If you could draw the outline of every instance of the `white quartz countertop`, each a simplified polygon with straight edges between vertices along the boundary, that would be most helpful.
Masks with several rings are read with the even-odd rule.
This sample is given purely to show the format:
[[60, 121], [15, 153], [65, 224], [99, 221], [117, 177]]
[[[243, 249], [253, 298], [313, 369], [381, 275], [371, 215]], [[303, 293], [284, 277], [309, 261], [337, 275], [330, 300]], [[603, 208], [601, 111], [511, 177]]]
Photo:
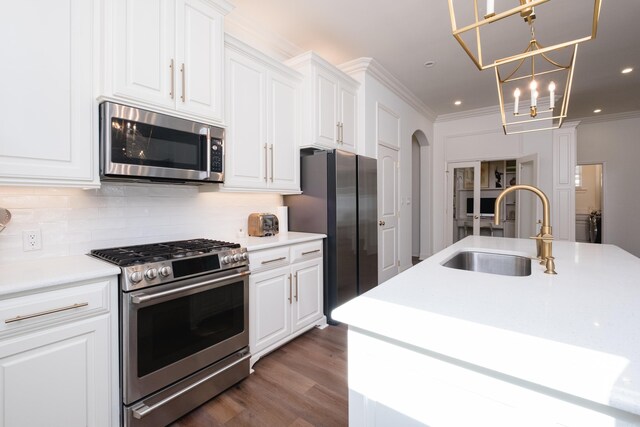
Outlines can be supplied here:
[[271, 248], [274, 247], [299, 243], [321, 239], [326, 237], [326, 235], [313, 233], [294, 232], [288, 231], [290, 232], [281, 232], [274, 236], [262, 237], [249, 237], [238, 239], [238, 243], [247, 248], [248, 251], [252, 251]]
[[119, 274], [120, 268], [108, 263], [91, 257], [87, 255], [69, 256], [28, 260], [4, 264], [0, 264], [0, 299], [6, 298], [16, 294], [35, 292], [40, 290], [70, 283]]
[[364, 294], [335, 309], [332, 315], [336, 320], [377, 335], [483, 368], [500, 375], [548, 388], [640, 415], [640, 259], [615, 246], [555, 241], [553, 245], [557, 275], [543, 274], [544, 267], [533, 261], [531, 276], [513, 277], [451, 269], [440, 265], [459, 251], [468, 249], [533, 256], [536, 245], [532, 240], [471, 236], [449, 247]]

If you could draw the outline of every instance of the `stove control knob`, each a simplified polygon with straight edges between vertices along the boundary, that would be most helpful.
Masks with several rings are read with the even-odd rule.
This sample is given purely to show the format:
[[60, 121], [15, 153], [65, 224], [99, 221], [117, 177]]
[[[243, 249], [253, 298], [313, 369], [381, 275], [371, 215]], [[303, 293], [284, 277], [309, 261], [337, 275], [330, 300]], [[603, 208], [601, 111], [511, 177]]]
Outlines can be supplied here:
[[244, 258], [242, 258], [242, 255], [243, 254], [237, 253], [233, 255], [233, 260], [236, 262], [240, 261]]
[[152, 280], [156, 278], [158, 274], [158, 273], [157, 269], [153, 268], [146, 270], [145, 275], [145, 276], [148, 280]]
[[172, 272], [172, 271], [171, 267], [167, 266], [163, 267], [162, 267], [159, 272], [161, 276], [165, 277], [169, 276]]
[[140, 271], [136, 271], [132, 273], [131, 274], [129, 277], [131, 282], [133, 283], [137, 283], [141, 281], [143, 277], [141, 272]]
[[243, 254], [242, 252], [242, 260], [244, 261], [248, 260], [248, 255], [245, 251]]
[[224, 264], [228, 264], [233, 262], [233, 260], [232, 256], [226, 255], [228, 256], [224, 256], [221, 261], [223, 265]]

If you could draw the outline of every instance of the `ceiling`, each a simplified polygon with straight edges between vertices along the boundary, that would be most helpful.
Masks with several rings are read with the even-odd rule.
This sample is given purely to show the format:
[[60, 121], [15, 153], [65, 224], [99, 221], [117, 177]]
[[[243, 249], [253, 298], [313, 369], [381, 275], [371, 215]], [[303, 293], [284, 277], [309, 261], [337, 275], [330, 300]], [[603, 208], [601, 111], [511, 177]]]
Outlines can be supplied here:
[[[479, 71], [451, 34], [451, 25], [447, 0], [232, 0], [236, 7], [228, 17], [231, 22], [241, 22], [264, 34], [272, 33], [289, 41], [294, 46], [293, 53], [313, 50], [336, 65], [361, 57], [372, 57], [391, 73], [437, 115], [498, 105], [495, 75], [492, 69]], [[579, 45], [569, 109], [569, 119], [594, 116], [593, 109], [601, 108], [601, 115], [640, 110], [640, 0], [602, 0], [601, 16], [596, 39]], [[536, 33], [538, 40], [546, 46], [589, 34], [594, 0], [553, 0], [537, 8]], [[519, 19], [503, 19], [482, 37], [484, 57], [509, 51], [513, 54], [521, 52], [527, 45], [529, 38], [528, 27]], [[517, 0], [495, 0], [497, 12], [517, 5]], [[469, 0], [453, 0], [459, 11]], [[622, 75], [621, 70], [626, 67], [634, 67], [633, 73]], [[430, 68], [423, 66], [426, 61], [435, 61], [436, 65]], [[453, 104], [456, 100], [462, 100], [460, 107]]]

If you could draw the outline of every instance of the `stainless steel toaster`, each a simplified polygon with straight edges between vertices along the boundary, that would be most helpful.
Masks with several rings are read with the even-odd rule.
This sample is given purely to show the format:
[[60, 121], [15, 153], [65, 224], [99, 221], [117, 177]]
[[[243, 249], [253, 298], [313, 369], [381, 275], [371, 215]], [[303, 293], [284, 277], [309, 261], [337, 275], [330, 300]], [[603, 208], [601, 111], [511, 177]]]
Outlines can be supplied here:
[[249, 215], [248, 222], [248, 232], [249, 236], [258, 236], [256, 237], [272, 236], [278, 234], [279, 230], [279, 222], [276, 215], [268, 213], [253, 213]]

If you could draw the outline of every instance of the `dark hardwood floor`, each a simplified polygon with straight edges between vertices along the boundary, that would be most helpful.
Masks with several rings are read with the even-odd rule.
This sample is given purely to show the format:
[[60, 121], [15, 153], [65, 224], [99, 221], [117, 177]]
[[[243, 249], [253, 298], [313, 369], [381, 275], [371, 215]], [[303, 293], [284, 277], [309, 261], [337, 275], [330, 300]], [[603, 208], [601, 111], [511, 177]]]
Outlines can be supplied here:
[[255, 372], [244, 380], [173, 423], [173, 427], [252, 426], [348, 426], [347, 357], [347, 328], [343, 325], [338, 326], [329, 326], [323, 330], [313, 329], [259, 360], [254, 366]]

